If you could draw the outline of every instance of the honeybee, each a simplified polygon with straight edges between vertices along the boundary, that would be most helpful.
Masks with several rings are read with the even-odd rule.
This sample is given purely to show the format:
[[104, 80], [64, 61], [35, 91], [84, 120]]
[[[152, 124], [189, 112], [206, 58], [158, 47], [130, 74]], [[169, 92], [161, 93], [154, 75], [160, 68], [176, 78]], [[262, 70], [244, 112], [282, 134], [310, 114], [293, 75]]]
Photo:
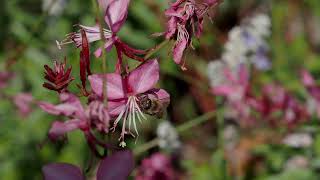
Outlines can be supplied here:
[[165, 110], [166, 109], [168, 105], [167, 103], [163, 103], [159, 100], [155, 98], [148, 97], [148, 95], [143, 95], [139, 97], [138, 105], [142, 112], [149, 115], [154, 116], [160, 119], [161, 118], [163, 117]]

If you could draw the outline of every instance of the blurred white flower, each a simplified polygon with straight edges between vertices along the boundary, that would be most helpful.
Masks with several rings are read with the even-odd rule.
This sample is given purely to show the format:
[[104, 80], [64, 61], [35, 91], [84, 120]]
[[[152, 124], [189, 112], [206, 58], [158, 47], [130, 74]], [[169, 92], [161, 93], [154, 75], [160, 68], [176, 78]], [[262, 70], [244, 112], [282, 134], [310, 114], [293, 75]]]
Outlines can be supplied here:
[[293, 133], [288, 135], [283, 139], [283, 143], [288, 146], [296, 148], [306, 148], [311, 146], [313, 142], [313, 139], [310, 134], [306, 133]]
[[49, 15], [56, 16], [60, 15], [63, 11], [66, 5], [66, 0], [43, 0], [42, 3], [42, 10], [44, 11], [48, 11], [48, 13]]
[[270, 36], [271, 32], [270, 30], [271, 26], [271, 21], [269, 17], [265, 14], [259, 14], [257, 15], [251, 19], [250, 24], [253, 27], [254, 31], [253, 29], [252, 33], [255, 34], [260, 37], [266, 37]]
[[295, 155], [297, 156], [294, 156], [288, 159], [286, 163], [285, 164], [284, 169], [286, 170], [299, 169], [303, 168], [307, 168], [309, 165], [310, 164], [308, 159], [304, 156], [300, 155]]
[[169, 121], [162, 121], [158, 126], [157, 130], [157, 134], [159, 141], [159, 147], [164, 149], [173, 150], [179, 148], [181, 144], [178, 138], [178, 134], [176, 131], [176, 130]]
[[224, 141], [226, 144], [225, 143], [226, 149], [230, 150], [234, 149], [238, 142], [239, 136], [239, 131], [237, 127], [235, 126], [237, 125], [229, 124], [224, 128], [223, 134], [224, 136]]
[[253, 17], [245, 19], [243, 23], [239, 26], [234, 27], [228, 34], [228, 40], [225, 44], [225, 50], [221, 58], [229, 67], [234, 68], [239, 66], [239, 64], [247, 64], [251, 63], [258, 69], [262, 70], [266, 70], [270, 68], [271, 64], [267, 56], [268, 48], [267, 43], [265, 39], [271, 34], [271, 24], [270, 19], [267, 15], [263, 14], [258, 14]]
[[226, 80], [226, 79], [224, 75], [224, 69], [226, 65], [222, 62], [218, 60], [214, 61], [209, 62], [208, 67], [207, 73], [210, 83], [211, 87], [217, 86], [223, 84]]
[[245, 19], [243, 24], [235, 27], [231, 29], [228, 35], [228, 40], [225, 44], [225, 50], [221, 56], [221, 60], [214, 60], [208, 64], [207, 74], [210, 81], [211, 87], [217, 86], [222, 84], [225, 80], [224, 68], [227, 68], [233, 72], [237, 72], [238, 67], [242, 64], [250, 65], [250, 63], [254, 65], [257, 69], [264, 70], [270, 69], [271, 65], [267, 55], [268, 49], [267, 43], [265, 39], [267, 37], [271, 34], [271, 23], [270, 19], [267, 15], [263, 14], [258, 14], [251, 18]]

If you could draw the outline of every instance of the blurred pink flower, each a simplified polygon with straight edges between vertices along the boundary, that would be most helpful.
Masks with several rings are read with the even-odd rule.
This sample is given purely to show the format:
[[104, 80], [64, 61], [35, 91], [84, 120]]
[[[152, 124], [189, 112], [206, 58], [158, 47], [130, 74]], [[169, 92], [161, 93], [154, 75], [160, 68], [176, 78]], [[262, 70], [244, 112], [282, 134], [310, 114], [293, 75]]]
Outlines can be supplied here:
[[58, 105], [54, 105], [50, 103], [44, 102], [38, 102], [39, 106], [45, 111], [50, 114], [57, 115], [62, 115], [68, 117], [69, 119], [65, 121], [54, 121], [49, 131], [49, 139], [55, 140], [69, 132], [79, 129], [83, 131], [91, 148], [96, 151], [94, 144], [100, 143], [95, 138], [91, 133], [90, 129], [94, 128], [105, 134], [109, 132], [109, 120], [110, 118], [108, 112], [103, 103], [97, 100], [91, 101], [87, 107], [83, 107], [79, 99], [75, 95], [68, 93], [60, 93], [60, 100], [62, 103]]
[[252, 116], [251, 115], [252, 105], [253, 107], [257, 103], [255, 98], [251, 95], [251, 91], [249, 81], [249, 74], [247, 69], [245, 65], [242, 63], [239, 67], [237, 72], [233, 72], [228, 68], [224, 69], [224, 71], [227, 81], [223, 84], [213, 87], [212, 90], [213, 94], [225, 97], [230, 108], [235, 113], [235, 117], [240, 119], [241, 120], [245, 120], [246, 123], [252, 123], [254, 120]]
[[6, 87], [9, 80], [13, 77], [13, 73], [8, 72], [4, 71], [2, 72], [0, 72], [0, 89], [4, 88]]
[[301, 79], [303, 84], [313, 100], [314, 100], [315, 104], [315, 110], [318, 117], [320, 118], [320, 85], [316, 84], [316, 82], [314, 78], [312, 76], [307, 70], [303, 70], [301, 73]]
[[167, 28], [166, 32], [162, 34], [164, 34], [166, 39], [174, 39], [175, 43], [173, 49], [173, 58], [176, 64], [180, 64], [183, 69], [185, 69], [184, 65], [184, 61], [182, 61], [184, 52], [192, 43], [192, 36], [195, 35], [198, 39], [201, 35], [203, 30], [203, 19], [210, 7], [216, 6], [219, 2], [216, 0], [208, 0], [201, 4], [196, 2], [195, 0], [177, 0], [169, 6], [171, 7], [165, 11], [165, 15], [168, 17]]
[[305, 106], [301, 104], [281, 86], [273, 84], [268, 84], [263, 87], [262, 93], [262, 97], [259, 101], [259, 105], [256, 106], [256, 110], [262, 114], [260, 115], [272, 125], [278, 125], [279, 123], [283, 123], [291, 127], [300, 122], [307, 119], [309, 115]]
[[139, 168], [138, 169], [137, 174], [135, 179], [138, 180], [173, 180], [178, 179], [173, 169], [170, 158], [165, 155], [160, 153], [155, 153], [157, 154], [154, 154], [150, 157], [142, 160], [142, 162]]
[[169, 94], [165, 90], [161, 89], [155, 89], [154, 87], [159, 79], [159, 65], [156, 59], [148, 61], [132, 71], [127, 76], [123, 77], [119, 74], [115, 73], [103, 74], [94, 74], [88, 77], [93, 91], [96, 94], [100, 97], [102, 97], [103, 85], [103, 81], [104, 77], [107, 80], [106, 85], [108, 104], [108, 111], [112, 117], [116, 118], [113, 127], [114, 131], [120, 120], [123, 120], [122, 124], [122, 132], [119, 141], [121, 141], [120, 145], [125, 146], [124, 138], [125, 134], [129, 134], [134, 136], [131, 130], [131, 125], [132, 123], [137, 136], [138, 132], [136, 124], [136, 118], [141, 122], [145, 117], [139, 105], [140, 100], [143, 96], [147, 96], [150, 99], [154, 99], [163, 103], [169, 103], [170, 99]]
[[27, 117], [30, 113], [32, 110], [31, 106], [33, 101], [33, 98], [31, 94], [29, 93], [19, 93], [13, 97], [13, 101], [16, 106], [18, 109], [19, 114], [23, 117]]
[[281, 86], [273, 84], [268, 84], [263, 86], [262, 90], [261, 97], [254, 94], [249, 83], [249, 75], [246, 66], [242, 64], [239, 67], [238, 72], [232, 72], [228, 69], [225, 69], [225, 76], [228, 81], [221, 85], [216, 86], [212, 88], [212, 92], [216, 95], [224, 96], [226, 98], [227, 102], [230, 107], [230, 110], [234, 111], [234, 118], [242, 120], [247, 124], [244, 125], [249, 125], [256, 122], [259, 118], [260, 119], [264, 120], [272, 126], [284, 124], [291, 127], [307, 119], [309, 115], [306, 108], [303, 105]]

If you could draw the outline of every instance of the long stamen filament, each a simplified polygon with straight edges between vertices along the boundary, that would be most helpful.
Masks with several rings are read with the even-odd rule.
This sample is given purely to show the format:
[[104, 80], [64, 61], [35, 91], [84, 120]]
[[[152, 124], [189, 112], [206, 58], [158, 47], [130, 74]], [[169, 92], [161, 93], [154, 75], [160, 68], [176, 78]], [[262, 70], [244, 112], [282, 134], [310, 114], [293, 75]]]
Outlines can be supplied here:
[[[115, 121], [113, 127], [111, 128], [114, 132], [117, 125], [120, 121], [121, 120], [123, 120], [122, 129], [121, 135], [119, 139], [120, 143], [120, 146], [124, 147], [126, 143], [124, 142], [124, 138], [125, 134], [129, 134], [128, 133], [134, 137], [139, 135], [136, 122], [136, 115], [140, 123], [141, 121], [141, 119], [146, 119], [146, 118], [143, 113], [139, 107], [137, 102], [138, 100], [138, 98], [134, 96], [131, 96], [129, 97], [124, 109], [121, 112]], [[135, 132], [135, 136], [131, 131], [131, 127], [132, 123]]]

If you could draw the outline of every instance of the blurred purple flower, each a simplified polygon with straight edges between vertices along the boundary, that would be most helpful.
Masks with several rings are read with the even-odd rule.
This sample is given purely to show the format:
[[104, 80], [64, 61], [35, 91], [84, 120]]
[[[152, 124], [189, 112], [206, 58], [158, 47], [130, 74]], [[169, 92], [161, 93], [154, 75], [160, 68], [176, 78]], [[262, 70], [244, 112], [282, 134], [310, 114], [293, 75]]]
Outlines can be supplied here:
[[2, 72], [0, 72], [0, 89], [1, 89], [6, 87], [9, 80], [13, 77], [13, 73], [4, 71]]
[[[96, 180], [124, 180], [128, 178], [134, 167], [134, 162], [133, 153], [128, 150], [123, 151], [118, 151], [109, 156], [106, 157], [101, 161], [97, 171]], [[80, 168], [74, 165], [66, 163], [51, 163], [42, 167], [42, 172], [44, 180], [85, 180], [86, 178], [82, 172]]]
[[42, 171], [44, 180], [85, 180], [85, 177], [82, 172], [80, 168], [71, 164], [63, 163], [51, 163], [42, 167]]
[[49, 138], [55, 141], [60, 137], [71, 131], [78, 129], [83, 131], [92, 150], [96, 151], [95, 144], [101, 145], [89, 131], [93, 128], [98, 130], [104, 134], [109, 132], [109, 120], [110, 118], [108, 112], [103, 103], [97, 100], [91, 101], [88, 107], [84, 108], [79, 99], [75, 95], [68, 93], [60, 93], [60, 100], [62, 103], [58, 105], [54, 105], [50, 103], [44, 102], [38, 102], [39, 106], [45, 111], [50, 114], [57, 115], [62, 115], [70, 118], [66, 121], [54, 121], [49, 131]]
[[19, 114], [23, 117], [27, 117], [30, 113], [32, 110], [31, 105], [33, 101], [33, 98], [31, 94], [29, 93], [19, 93], [13, 97], [13, 101], [16, 106], [18, 109]]
[[271, 62], [268, 56], [268, 52], [269, 48], [266, 39], [270, 35], [271, 31], [271, 22], [270, 17], [266, 14], [257, 14], [253, 16], [245, 19], [240, 26], [236, 26], [229, 32], [228, 36], [228, 40], [224, 46], [225, 50], [223, 54], [221, 59], [226, 62], [229, 67], [235, 67], [242, 63], [250, 64], [251, 63], [259, 70], [269, 70], [271, 67]]
[[168, 19], [166, 32], [162, 34], [164, 34], [166, 39], [174, 39], [175, 43], [173, 49], [173, 58], [176, 64], [180, 64], [183, 69], [185, 69], [184, 65], [184, 61], [182, 61], [184, 52], [192, 43], [192, 37], [194, 34], [198, 39], [201, 35], [203, 30], [203, 17], [207, 12], [209, 8], [218, 4], [218, 0], [208, 0], [201, 4], [197, 3], [193, 0], [178, 0], [171, 4], [169, 8], [165, 11], [165, 15], [166, 15]]
[[137, 136], [138, 132], [136, 124], [136, 118], [141, 122], [145, 117], [139, 105], [139, 103], [142, 97], [146, 96], [150, 99], [152, 98], [163, 103], [169, 104], [170, 98], [169, 94], [165, 90], [161, 89], [155, 89], [154, 87], [159, 79], [159, 65], [156, 59], [148, 61], [132, 71], [127, 76], [123, 77], [119, 74], [115, 73], [103, 74], [92, 74], [89, 78], [93, 92], [101, 98], [103, 94], [103, 79], [107, 79], [106, 85], [108, 104], [108, 110], [111, 116], [116, 118], [113, 127], [114, 131], [120, 120], [123, 120], [122, 124], [122, 132], [119, 141], [121, 141], [120, 145], [125, 146], [124, 138], [125, 134], [129, 134], [134, 136], [131, 130], [131, 125], [132, 123]]
[[45, 79], [49, 81], [44, 83], [43, 86], [44, 87], [50, 90], [56, 91], [60, 93], [66, 91], [67, 87], [71, 81], [75, 80], [73, 79], [75, 78], [71, 77], [71, 72], [72, 68], [71, 67], [67, 69], [66, 68], [66, 57], [63, 63], [59, 63], [56, 61], [54, 61], [54, 65], [53, 69], [48, 66], [49, 65], [44, 65], [45, 71], [46, 69], [45, 75]]
[[165, 155], [160, 153], [155, 153], [157, 154], [154, 154], [150, 157], [143, 160], [139, 168], [135, 179], [138, 180], [173, 180], [178, 179], [173, 169], [170, 158]]
[[251, 60], [253, 64], [254, 64], [257, 69], [262, 70], [269, 70], [271, 67], [271, 62], [267, 55], [267, 53], [266, 48], [262, 47], [259, 47], [255, 53], [255, 54], [252, 55]]

